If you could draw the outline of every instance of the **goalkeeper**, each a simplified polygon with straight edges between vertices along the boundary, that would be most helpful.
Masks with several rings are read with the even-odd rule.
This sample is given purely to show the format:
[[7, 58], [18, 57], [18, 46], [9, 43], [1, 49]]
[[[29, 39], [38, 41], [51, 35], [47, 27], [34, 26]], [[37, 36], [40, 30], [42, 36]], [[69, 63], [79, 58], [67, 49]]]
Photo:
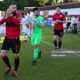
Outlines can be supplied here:
[[34, 54], [32, 66], [33, 65], [37, 64], [36, 63], [37, 55], [40, 59], [41, 55], [41, 52], [38, 47], [41, 39], [42, 31], [43, 26], [44, 28], [43, 17], [39, 16], [39, 9], [38, 8], [34, 8], [33, 11], [35, 18], [33, 18], [34, 24], [34, 31], [32, 35], [31, 33], [31, 44], [34, 50]]

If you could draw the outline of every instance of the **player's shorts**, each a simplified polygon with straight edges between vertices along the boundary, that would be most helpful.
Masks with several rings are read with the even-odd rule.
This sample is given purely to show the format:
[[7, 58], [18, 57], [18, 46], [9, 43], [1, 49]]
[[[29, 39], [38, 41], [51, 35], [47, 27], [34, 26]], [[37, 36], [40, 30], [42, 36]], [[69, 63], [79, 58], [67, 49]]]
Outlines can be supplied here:
[[7, 37], [5, 37], [4, 41], [1, 48], [3, 50], [9, 50], [11, 47], [12, 52], [17, 54], [18, 52], [19, 54], [20, 48], [20, 41], [19, 37], [14, 39], [10, 39]]
[[69, 27], [71, 23], [72, 22], [68, 22], [67, 25], [67, 29], [69, 29]]
[[54, 31], [53, 35], [58, 35], [59, 37], [63, 37], [64, 31], [63, 29], [59, 30], [54, 29]]
[[34, 46], [34, 44], [35, 44], [39, 45], [41, 38], [41, 36], [35, 35], [32, 34], [31, 37], [31, 45]]
[[73, 23], [72, 33], [77, 34], [77, 23], [75, 23], [74, 25]]
[[75, 23], [74, 25], [73, 23], [74, 30], [77, 30], [77, 23]]

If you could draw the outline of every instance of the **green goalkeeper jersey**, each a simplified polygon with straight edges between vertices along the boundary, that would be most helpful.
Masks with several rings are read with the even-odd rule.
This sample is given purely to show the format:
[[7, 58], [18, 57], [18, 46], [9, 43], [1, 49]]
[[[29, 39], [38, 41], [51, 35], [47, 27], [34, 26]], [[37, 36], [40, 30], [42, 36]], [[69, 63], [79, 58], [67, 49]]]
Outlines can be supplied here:
[[[35, 26], [33, 34], [40, 35], [42, 34], [42, 28], [37, 25], [35, 21], [35, 24], [34, 22]], [[39, 16], [35, 18], [38, 23], [43, 23], [43, 17]]]

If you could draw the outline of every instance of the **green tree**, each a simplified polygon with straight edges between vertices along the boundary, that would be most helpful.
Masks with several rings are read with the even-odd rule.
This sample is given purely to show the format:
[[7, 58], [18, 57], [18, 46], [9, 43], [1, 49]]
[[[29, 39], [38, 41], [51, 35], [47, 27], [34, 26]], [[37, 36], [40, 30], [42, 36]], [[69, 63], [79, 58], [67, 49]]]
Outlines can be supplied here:
[[45, 6], [45, 4], [50, 0], [37, 0], [41, 6]]
[[72, 0], [75, 2], [80, 1], [80, 0]]
[[31, 7], [36, 7], [41, 6], [38, 1], [39, 0], [28, 0], [28, 5], [26, 6]]
[[2, 10], [6, 10], [7, 9], [9, 4], [10, 4], [11, 0], [5, 0], [1, 2], [0, 3], [0, 9]]
[[45, 6], [57, 4], [64, 3], [73, 2], [80, 1], [80, 0], [61, 0], [63, 1], [55, 0], [2, 0], [4, 1], [0, 1], [0, 10], [5, 10], [9, 7], [7, 6], [12, 2], [16, 2], [17, 4], [17, 8], [21, 10], [25, 8], [23, 7], [34, 7]]
[[80, 1], [80, 0], [63, 0], [63, 3], [75, 2]]
[[59, 4], [59, 0], [50, 0], [44, 5], [49, 6], [47, 5]]
[[45, 6], [52, 5], [53, 0], [50, 0], [46, 3], [44, 4], [47, 5]]

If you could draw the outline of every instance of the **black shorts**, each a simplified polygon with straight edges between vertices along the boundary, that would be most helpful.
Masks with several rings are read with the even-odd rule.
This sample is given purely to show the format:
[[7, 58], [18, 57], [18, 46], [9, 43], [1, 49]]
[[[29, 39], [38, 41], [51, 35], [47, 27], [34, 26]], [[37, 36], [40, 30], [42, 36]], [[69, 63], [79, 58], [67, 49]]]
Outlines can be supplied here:
[[63, 29], [59, 30], [54, 29], [54, 31], [53, 35], [58, 35], [59, 37], [63, 37], [64, 31]]
[[77, 30], [77, 24], [73, 24], [74, 30]]
[[20, 49], [20, 41], [19, 37], [14, 39], [10, 39], [7, 37], [5, 37], [4, 41], [1, 48], [3, 50], [9, 50], [11, 48], [13, 53], [17, 53], [15, 54], [19, 53]]
[[67, 24], [67, 28], [68, 30], [71, 23], [69, 21]]

